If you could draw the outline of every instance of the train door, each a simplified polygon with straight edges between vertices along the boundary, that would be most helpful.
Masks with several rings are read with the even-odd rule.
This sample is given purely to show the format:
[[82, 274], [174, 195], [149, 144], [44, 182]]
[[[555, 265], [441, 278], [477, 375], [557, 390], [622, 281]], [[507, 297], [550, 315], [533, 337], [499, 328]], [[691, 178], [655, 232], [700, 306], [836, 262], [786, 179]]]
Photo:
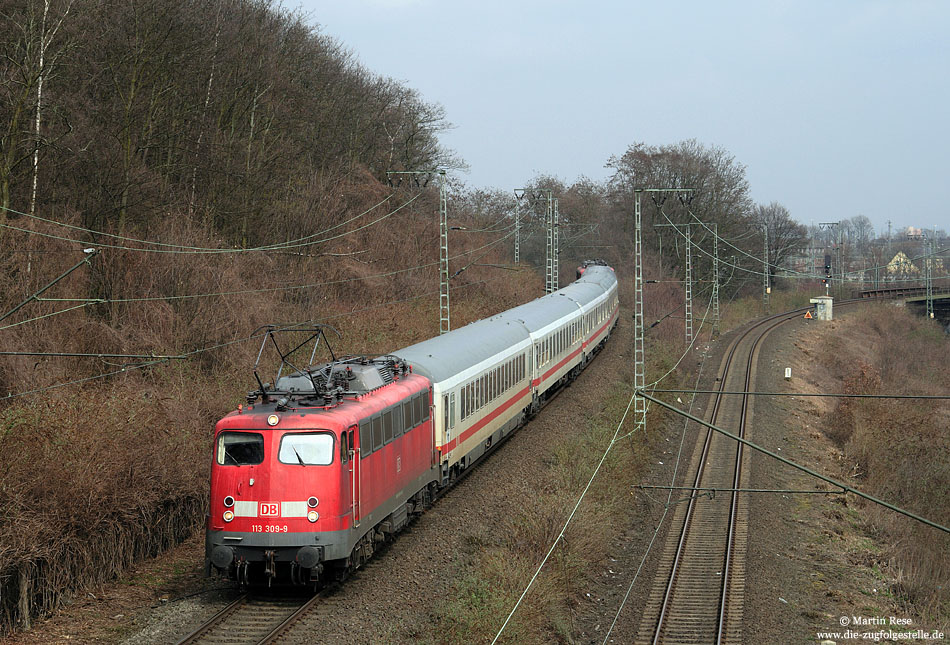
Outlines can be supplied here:
[[360, 434], [356, 425], [351, 425], [344, 434], [346, 438], [346, 444], [348, 448], [348, 475], [351, 491], [351, 505], [352, 521], [353, 527], [358, 527], [360, 523], [360, 499], [361, 487], [359, 449], [357, 442]]

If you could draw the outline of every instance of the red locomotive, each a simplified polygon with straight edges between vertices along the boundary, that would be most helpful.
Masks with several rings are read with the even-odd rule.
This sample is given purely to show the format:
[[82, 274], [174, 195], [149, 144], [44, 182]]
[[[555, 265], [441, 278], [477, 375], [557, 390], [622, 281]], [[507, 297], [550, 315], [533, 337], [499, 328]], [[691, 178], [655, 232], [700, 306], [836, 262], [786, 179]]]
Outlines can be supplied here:
[[[616, 321], [619, 306], [615, 273], [603, 263], [586, 265], [584, 275], [570, 286], [501, 314], [379, 358], [349, 357], [296, 369], [289, 361], [296, 351], [313, 341], [312, 361], [319, 341], [326, 340], [323, 327], [267, 327], [264, 343], [278, 348], [281, 366], [273, 385], [262, 383], [255, 368], [259, 389], [248, 394], [248, 403], [216, 423], [205, 561], [209, 574], [216, 570], [244, 584], [285, 581], [295, 584], [315, 584], [328, 575], [340, 576], [364, 564], [379, 543], [387, 540], [430, 504], [437, 492], [536, 413], [559, 386], [573, 379], [605, 342]], [[307, 336], [287, 353], [280, 349], [277, 336], [290, 332]]]

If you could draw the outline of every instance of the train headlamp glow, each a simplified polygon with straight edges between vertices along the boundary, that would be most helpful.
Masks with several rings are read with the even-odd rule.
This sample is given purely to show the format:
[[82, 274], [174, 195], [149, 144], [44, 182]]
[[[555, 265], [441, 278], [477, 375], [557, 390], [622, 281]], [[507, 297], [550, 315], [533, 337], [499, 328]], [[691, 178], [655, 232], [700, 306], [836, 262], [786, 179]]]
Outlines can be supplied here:
[[319, 519], [319, 515], [317, 511], [312, 510], [308, 512], [307, 516], [308, 520], [312, 523], [317, 521]]
[[276, 426], [279, 422], [279, 418], [277, 414], [272, 414], [267, 417], [267, 421], [268, 425], [272, 426]]
[[229, 510], [228, 510], [223, 513], [223, 518], [225, 522], [229, 522], [233, 520], [234, 516], [233, 512]]

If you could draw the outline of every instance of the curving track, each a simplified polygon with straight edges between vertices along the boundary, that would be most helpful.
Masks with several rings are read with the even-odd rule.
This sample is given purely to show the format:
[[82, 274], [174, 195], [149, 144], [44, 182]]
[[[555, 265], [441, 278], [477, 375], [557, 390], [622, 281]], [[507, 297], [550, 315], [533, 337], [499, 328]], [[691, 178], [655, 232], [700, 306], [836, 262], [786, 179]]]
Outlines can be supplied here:
[[[693, 490], [687, 502], [679, 504], [673, 516], [672, 525], [657, 569], [658, 573], [643, 613], [636, 643], [722, 644], [742, 642], [742, 612], [745, 587], [745, 556], [748, 533], [748, 508], [742, 493]], [[734, 431], [746, 437], [749, 397], [745, 395], [723, 395], [723, 390], [750, 391], [757, 347], [768, 332], [784, 322], [800, 316], [805, 309], [770, 316], [755, 324], [731, 342], [719, 370], [718, 390], [707, 409], [706, 421]], [[708, 428], [701, 436], [687, 475], [694, 489], [738, 489], [744, 487], [745, 477], [743, 470], [748, 460], [742, 445]]]

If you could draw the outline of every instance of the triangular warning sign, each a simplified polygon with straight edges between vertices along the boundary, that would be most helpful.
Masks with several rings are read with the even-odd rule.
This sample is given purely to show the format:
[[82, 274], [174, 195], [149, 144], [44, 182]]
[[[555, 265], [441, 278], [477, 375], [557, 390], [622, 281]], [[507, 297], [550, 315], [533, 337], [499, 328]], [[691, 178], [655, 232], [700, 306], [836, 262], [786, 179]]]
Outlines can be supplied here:
[[807, 310], [804, 316], [805, 319], [813, 319], [813, 317], [810, 311], [811, 310]]

